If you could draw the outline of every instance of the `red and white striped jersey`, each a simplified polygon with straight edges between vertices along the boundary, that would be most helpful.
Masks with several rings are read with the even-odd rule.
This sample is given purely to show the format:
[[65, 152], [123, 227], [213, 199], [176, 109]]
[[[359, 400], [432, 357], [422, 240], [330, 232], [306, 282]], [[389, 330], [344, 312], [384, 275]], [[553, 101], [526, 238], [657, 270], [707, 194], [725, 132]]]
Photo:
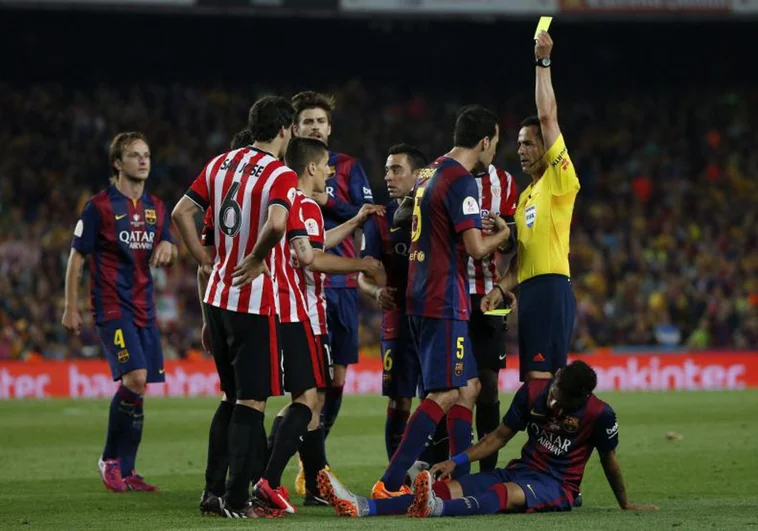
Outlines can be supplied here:
[[302, 201], [305, 197], [298, 189], [288, 218], [287, 229], [281, 248], [277, 247], [274, 251], [276, 258], [276, 268], [273, 273], [278, 286], [279, 321], [282, 323], [305, 322], [309, 320], [305, 297], [305, 286], [300, 274], [301, 269], [294, 264], [295, 258], [290, 250], [290, 244], [295, 238], [308, 238], [303, 218]]
[[[506, 217], [515, 215], [518, 195], [515, 181], [511, 174], [490, 164], [488, 171], [475, 175], [479, 193], [480, 210], [482, 218], [487, 217], [490, 212]], [[500, 278], [493, 255], [480, 260], [469, 259], [468, 269], [469, 287], [469, 294], [484, 295], [494, 288], [494, 283]]]
[[[326, 317], [326, 299], [324, 289], [326, 274], [314, 271], [309, 268], [301, 268], [300, 273], [306, 289], [306, 302], [311, 325], [314, 335], [324, 335], [328, 333]], [[304, 197], [302, 201], [302, 211], [305, 228], [313, 248], [317, 253], [325, 250], [325, 225], [322, 212], [318, 204], [312, 199]]]
[[[210, 208], [212, 212], [213, 240], [216, 258], [203, 301], [218, 308], [250, 314], [271, 315], [278, 313], [277, 282], [262, 274], [250, 284], [241, 288], [232, 286], [232, 274], [235, 267], [253, 250], [260, 232], [267, 219], [268, 206], [276, 204], [290, 210], [296, 197], [297, 175], [272, 155], [249, 146], [224, 153], [212, 159], [194, 181], [185, 195], [204, 210]], [[275, 270], [279, 259], [284, 255], [284, 240], [266, 258], [270, 272]]]

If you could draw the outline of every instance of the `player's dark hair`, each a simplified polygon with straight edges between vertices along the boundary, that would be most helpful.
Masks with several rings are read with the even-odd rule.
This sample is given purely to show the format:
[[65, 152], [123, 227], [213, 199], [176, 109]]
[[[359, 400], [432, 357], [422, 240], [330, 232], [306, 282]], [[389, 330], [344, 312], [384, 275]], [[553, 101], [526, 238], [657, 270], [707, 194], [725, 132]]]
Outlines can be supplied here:
[[428, 165], [428, 160], [425, 154], [421, 150], [414, 146], [406, 143], [400, 143], [389, 148], [388, 155], [393, 155], [406, 154], [410, 162], [411, 170], [414, 171], [424, 167]]
[[292, 104], [295, 110], [295, 122], [299, 121], [301, 113], [308, 109], [319, 108], [325, 111], [328, 120], [331, 125], [332, 113], [335, 107], [336, 101], [335, 96], [320, 93], [313, 91], [304, 91], [295, 95], [292, 99]]
[[520, 127], [536, 127], [536, 133], [540, 140], [544, 144], [544, 139], [542, 135], [541, 123], [538, 116], [534, 115], [528, 117], [521, 122]]
[[118, 175], [119, 171], [115, 166], [115, 161], [122, 160], [124, 149], [133, 142], [137, 140], [141, 140], [148, 144], [147, 140], [144, 134], [140, 132], [121, 132], [114, 137], [109, 148], [109, 159], [112, 177], [111, 179], [112, 183]]
[[454, 146], [458, 147], [471, 148], [475, 147], [483, 138], [494, 138], [497, 132], [498, 118], [493, 112], [479, 105], [468, 105], [459, 110], [456, 120], [454, 132]]
[[326, 144], [318, 139], [306, 137], [293, 137], [290, 141], [285, 154], [285, 164], [297, 174], [302, 175], [305, 171], [306, 166], [311, 162], [318, 163], [322, 158], [328, 154], [328, 149]]
[[236, 133], [233, 137], [230, 143], [230, 148], [233, 150], [241, 148], [251, 144], [254, 142], [253, 134], [250, 130], [246, 128]]
[[567, 409], [574, 409], [581, 406], [584, 402], [594, 390], [597, 384], [597, 375], [594, 369], [584, 362], [577, 360], [562, 369], [558, 377], [557, 385], [560, 391], [562, 405]]
[[249, 111], [248, 120], [248, 128], [251, 133], [253, 141], [261, 141], [265, 142], [273, 140], [279, 133], [282, 128], [289, 128], [293, 125], [294, 111], [291, 103], [286, 98], [277, 96], [264, 96], [255, 102]]

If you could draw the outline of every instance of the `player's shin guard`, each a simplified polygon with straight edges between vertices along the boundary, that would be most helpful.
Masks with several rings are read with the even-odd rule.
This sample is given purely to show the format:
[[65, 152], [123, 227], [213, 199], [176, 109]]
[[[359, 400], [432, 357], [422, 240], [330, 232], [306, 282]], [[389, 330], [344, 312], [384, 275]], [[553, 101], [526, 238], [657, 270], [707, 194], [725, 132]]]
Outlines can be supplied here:
[[306, 492], [315, 495], [319, 494], [317, 481], [319, 471], [323, 469], [326, 465], [325, 447], [324, 443], [323, 432], [320, 426], [319, 427], [306, 433], [299, 451], [303, 465], [305, 480]]
[[264, 466], [266, 453], [266, 444], [264, 422], [264, 414], [260, 411], [237, 403], [233, 410], [229, 426], [229, 476], [226, 486], [226, 501], [235, 509], [242, 507], [247, 502], [249, 495], [249, 489], [251, 478]]
[[205, 474], [205, 490], [217, 497], [223, 497], [229, 464], [229, 427], [234, 407], [234, 403], [226, 401], [221, 401], [212, 419], [209, 431], [207, 462]]
[[141, 440], [144, 414], [143, 413], [142, 397], [138, 394], [121, 385], [117, 392], [120, 401], [118, 407], [121, 425], [121, 431], [118, 441], [117, 451], [121, 469], [122, 477], [126, 477], [131, 475], [135, 468], [135, 463], [138, 447]]
[[[472, 411], [459, 404], [457, 404], [449, 410], [447, 417], [447, 424], [450, 448], [449, 447], [450, 456], [460, 453], [471, 447], [473, 438], [472, 427]], [[466, 465], [457, 465], [452, 475], [453, 479], [457, 478], [470, 473], [471, 464], [467, 463]]]
[[443, 501], [442, 516], [465, 516], [495, 514], [504, 511], [507, 506], [508, 497], [506, 485], [502, 484], [498, 484], [493, 487], [487, 492], [452, 500]]
[[[476, 427], [479, 441], [488, 434], [494, 432], [498, 427], [501, 422], [500, 413], [500, 402], [498, 401], [492, 404], [477, 404], [475, 415]], [[480, 472], [492, 471], [496, 468], [498, 457], [498, 451], [481, 460], [480, 461]]]
[[443, 409], [436, 403], [429, 399], [424, 399], [409, 420], [402, 440], [381, 480], [389, 491], [398, 491], [405, 480], [406, 473], [420, 455], [435, 433], [436, 427], [444, 415]]
[[323, 425], [324, 439], [327, 438], [335, 422], [341, 407], [344, 386], [335, 386], [327, 389], [326, 391], [325, 402], [321, 416], [321, 424]]
[[278, 432], [274, 444], [266, 469], [263, 475], [272, 489], [279, 488], [281, 481], [281, 476], [287, 464], [300, 446], [307, 432], [307, 428], [312, 416], [310, 408], [303, 404], [295, 402], [290, 405], [278, 428]]
[[409, 411], [402, 410], [391, 407], [387, 407], [387, 416], [385, 424], [385, 443], [388, 459], [391, 460], [401, 441], [410, 415]]

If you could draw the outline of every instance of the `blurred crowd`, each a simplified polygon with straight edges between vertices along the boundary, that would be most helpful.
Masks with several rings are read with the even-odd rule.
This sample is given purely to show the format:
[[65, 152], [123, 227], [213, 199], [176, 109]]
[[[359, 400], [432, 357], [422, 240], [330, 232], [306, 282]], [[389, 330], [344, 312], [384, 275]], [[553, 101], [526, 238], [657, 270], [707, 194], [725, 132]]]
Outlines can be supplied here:
[[[574, 350], [584, 352], [613, 345], [640, 348], [754, 348], [758, 343], [758, 155], [753, 148], [758, 94], [736, 89], [729, 91], [618, 93], [589, 102], [578, 94], [559, 96], [560, 123], [582, 183], [572, 231], [571, 263], [577, 306]], [[117, 131], [138, 130], [145, 132], [151, 145], [153, 167], [148, 187], [172, 207], [207, 160], [225, 149], [232, 135], [245, 125], [248, 106], [268, 88], [226, 89], [181, 84], [112, 86], [104, 85], [75, 89], [56, 84], [0, 85], [0, 359], [38, 357], [53, 359], [99, 356], [100, 349], [88, 310], [83, 311], [85, 326], [81, 336], [71, 339], [60, 325], [65, 271], [72, 231], [85, 200], [108, 184], [107, 147]], [[449, 149], [456, 108], [467, 102], [441, 93], [414, 93], [391, 87], [367, 87], [358, 80], [335, 87], [323, 87], [337, 96], [331, 147], [358, 157], [369, 175], [376, 199], [386, 198], [382, 177], [386, 149], [399, 141], [415, 143], [433, 158]], [[167, 359], [200, 355], [200, 316], [193, 263], [184, 252], [178, 265], [155, 273], [158, 314]], [[501, 142], [496, 162], [517, 177], [521, 189], [527, 184], [519, 171], [515, 149], [519, 122], [535, 108], [529, 91], [502, 100], [483, 89], [480, 100], [501, 115]], [[364, 350], [376, 350], [379, 317], [371, 301], [363, 301], [361, 342]], [[81, 309], [89, 308], [88, 280], [83, 281]], [[277, 87], [278, 91], [293, 94], [295, 87]], [[511, 319], [511, 341], [514, 346], [515, 319]]]

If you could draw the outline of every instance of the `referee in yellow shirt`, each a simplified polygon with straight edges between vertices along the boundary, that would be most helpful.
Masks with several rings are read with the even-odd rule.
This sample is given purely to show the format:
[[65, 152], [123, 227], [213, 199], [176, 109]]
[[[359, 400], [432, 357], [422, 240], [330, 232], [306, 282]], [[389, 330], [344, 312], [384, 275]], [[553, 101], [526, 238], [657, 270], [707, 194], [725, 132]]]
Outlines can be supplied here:
[[[537, 38], [535, 48], [536, 70], [536, 104], [539, 115], [525, 119], [518, 135], [518, 153], [523, 171], [532, 177], [532, 182], [520, 195], [515, 217], [517, 245], [519, 295], [518, 304], [518, 320], [520, 375], [522, 381], [537, 378], [551, 378], [557, 370], [566, 366], [574, 324], [576, 304], [570, 279], [569, 254], [570, 225], [575, 201], [580, 185], [557, 121], [557, 106], [550, 73], [550, 56], [554, 42], [547, 32], [541, 31]], [[508, 280], [505, 276], [482, 302], [482, 310], [498, 307], [503, 298], [513, 300], [513, 295], [507, 292]]]

